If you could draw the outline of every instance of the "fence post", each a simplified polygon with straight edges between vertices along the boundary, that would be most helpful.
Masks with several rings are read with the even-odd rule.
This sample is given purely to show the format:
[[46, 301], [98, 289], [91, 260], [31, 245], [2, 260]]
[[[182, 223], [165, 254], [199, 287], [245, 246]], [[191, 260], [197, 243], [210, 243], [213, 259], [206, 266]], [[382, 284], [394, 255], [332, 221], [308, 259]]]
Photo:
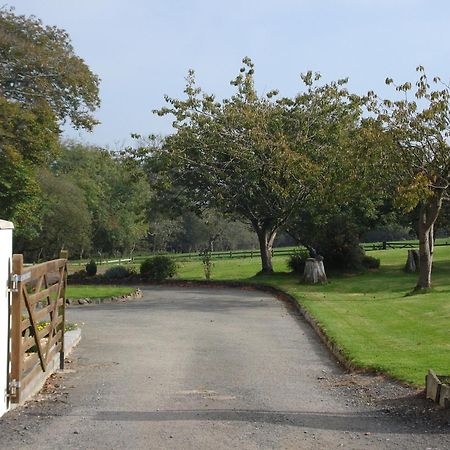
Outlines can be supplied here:
[[20, 382], [22, 377], [22, 368], [23, 360], [21, 323], [22, 319], [22, 312], [24, 305], [21, 276], [23, 272], [23, 254], [14, 254], [12, 260], [12, 273], [19, 276], [19, 280], [15, 284], [12, 294], [11, 315], [11, 369], [10, 382], [15, 384], [14, 385], [15, 392], [13, 402], [19, 403], [21, 390]]
[[9, 281], [11, 270], [12, 241], [14, 225], [10, 222], [0, 220], [0, 394], [0, 417], [8, 410], [8, 398], [9, 360], [9, 340], [10, 318], [10, 304]]
[[62, 270], [60, 283], [62, 284], [61, 292], [60, 296], [64, 299], [60, 311], [61, 316], [62, 314], [62, 331], [61, 340], [60, 363], [60, 370], [64, 370], [65, 351], [64, 353], [65, 337], [65, 321], [66, 299], [67, 276], [68, 250], [61, 250], [60, 255], [60, 259], [66, 259], [66, 263]]

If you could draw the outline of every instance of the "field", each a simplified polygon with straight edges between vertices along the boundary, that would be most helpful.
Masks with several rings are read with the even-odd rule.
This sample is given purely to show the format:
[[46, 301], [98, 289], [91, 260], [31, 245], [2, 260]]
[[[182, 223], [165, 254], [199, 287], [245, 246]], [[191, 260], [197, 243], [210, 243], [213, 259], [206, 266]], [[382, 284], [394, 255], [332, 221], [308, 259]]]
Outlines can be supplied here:
[[[274, 257], [275, 274], [270, 276], [255, 276], [259, 268], [259, 259], [253, 258], [220, 260], [214, 261], [213, 280], [236, 280], [269, 284], [280, 288], [293, 295], [318, 321], [331, 339], [335, 341], [345, 354], [356, 366], [386, 373], [392, 377], [416, 385], [423, 385], [427, 368], [432, 368], [439, 374], [450, 374], [450, 247], [436, 247], [433, 275], [433, 290], [427, 294], [407, 296], [415, 284], [416, 276], [403, 273], [402, 268], [406, 260], [407, 249], [401, 249], [369, 252], [382, 260], [380, 270], [359, 275], [335, 276], [324, 286], [308, 286], [300, 284], [297, 277], [287, 273], [286, 256]], [[204, 279], [200, 261], [180, 262], [179, 279]]]

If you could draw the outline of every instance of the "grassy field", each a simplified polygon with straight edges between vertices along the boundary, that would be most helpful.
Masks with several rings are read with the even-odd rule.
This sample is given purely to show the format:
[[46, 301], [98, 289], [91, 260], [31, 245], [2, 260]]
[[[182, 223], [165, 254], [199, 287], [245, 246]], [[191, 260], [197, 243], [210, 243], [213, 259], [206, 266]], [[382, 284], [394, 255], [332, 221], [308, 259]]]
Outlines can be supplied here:
[[[423, 295], [405, 296], [415, 285], [416, 276], [403, 273], [402, 268], [406, 260], [407, 249], [374, 251], [369, 254], [381, 259], [381, 270], [360, 275], [331, 277], [329, 284], [322, 286], [308, 286], [300, 284], [297, 277], [287, 273], [286, 257], [274, 257], [275, 274], [270, 276], [254, 276], [259, 269], [258, 258], [248, 259], [219, 260], [214, 262], [213, 280], [239, 280], [273, 285], [291, 294], [316, 318], [328, 335], [336, 342], [343, 352], [356, 366], [386, 373], [397, 379], [421, 386], [428, 368], [432, 368], [439, 374], [450, 374], [450, 247], [436, 248], [432, 292]], [[202, 264], [197, 261], [179, 263], [179, 279], [203, 279]]]
[[71, 285], [69, 284], [67, 288], [66, 296], [73, 299], [84, 298], [90, 298], [94, 299], [99, 298], [106, 298], [132, 294], [131, 293], [136, 289], [134, 287], [124, 286], [82, 285]]

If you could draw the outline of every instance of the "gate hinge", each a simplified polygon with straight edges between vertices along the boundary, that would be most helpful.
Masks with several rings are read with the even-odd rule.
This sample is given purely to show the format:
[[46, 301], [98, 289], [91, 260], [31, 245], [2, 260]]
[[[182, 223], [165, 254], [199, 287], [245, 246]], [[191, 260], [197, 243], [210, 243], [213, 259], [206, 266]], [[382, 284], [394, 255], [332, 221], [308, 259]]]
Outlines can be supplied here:
[[10, 397], [15, 397], [17, 394], [17, 389], [20, 389], [20, 382], [14, 379], [10, 381], [8, 387], [8, 394], [6, 394]]
[[18, 292], [18, 283], [22, 281], [25, 281], [31, 278], [31, 272], [27, 272], [23, 274], [10, 274], [9, 289], [12, 292]]

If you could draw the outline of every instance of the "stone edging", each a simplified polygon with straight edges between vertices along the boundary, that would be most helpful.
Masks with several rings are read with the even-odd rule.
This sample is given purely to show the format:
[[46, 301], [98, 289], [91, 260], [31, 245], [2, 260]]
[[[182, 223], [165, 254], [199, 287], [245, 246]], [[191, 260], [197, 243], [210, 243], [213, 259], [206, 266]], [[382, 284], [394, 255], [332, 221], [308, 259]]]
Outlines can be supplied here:
[[112, 303], [125, 302], [130, 300], [142, 298], [142, 292], [138, 287], [135, 291], [128, 295], [100, 298], [92, 299], [88, 298], [72, 299], [70, 298], [66, 299], [66, 305], [76, 305], [95, 304]]

